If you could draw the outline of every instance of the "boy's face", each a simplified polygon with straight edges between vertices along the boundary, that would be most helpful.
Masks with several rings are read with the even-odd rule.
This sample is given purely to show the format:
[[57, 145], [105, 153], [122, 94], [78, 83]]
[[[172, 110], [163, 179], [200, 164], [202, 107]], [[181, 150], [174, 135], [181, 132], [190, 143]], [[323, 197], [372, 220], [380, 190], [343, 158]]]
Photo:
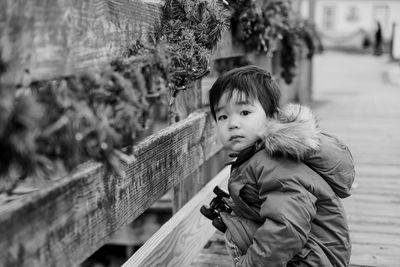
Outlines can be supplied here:
[[232, 96], [228, 101], [228, 93], [224, 93], [218, 103], [216, 109], [216, 119], [218, 134], [223, 146], [231, 152], [238, 152], [252, 145], [259, 139], [265, 128], [268, 122], [268, 120], [264, 110], [258, 100], [249, 99], [244, 96], [242, 96], [235, 90], [232, 95]]

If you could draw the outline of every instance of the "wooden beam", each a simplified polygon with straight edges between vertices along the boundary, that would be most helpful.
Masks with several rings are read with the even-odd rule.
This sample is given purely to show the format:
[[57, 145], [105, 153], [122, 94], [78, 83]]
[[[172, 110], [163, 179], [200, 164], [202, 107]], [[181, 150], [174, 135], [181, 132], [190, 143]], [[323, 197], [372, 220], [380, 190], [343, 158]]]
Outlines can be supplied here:
[[47, 80], [80, 72], [86, 70], [97, 69], [111, 60], [120, 55], [122, 51], [137, 40], [146, 41], [148, 37], [148, 32], [152, 30], [161, 13], [160, 8], [161, 4], [153, 1], [144, 2], [139, 0], [101, 0], [79, 1], [57, 0], [52, 1], [32, 0], [5, 0], [0, 2], [0, 49], [1, 59], [7, 63], [7, 72], [2, 75], [1, 83], [8, 85], [12, 85], [33, 80]]
[[21, 199], [15, 200], [0, 207], [0, 262], [6, 267], [74, 266], [84, 260], [105, 243], [112, 233], [135, 219], [170, 189], [198, 168], [209, 158], [222, 148], [216, 141], [212, 118], [203, 112], [195, 112], [186, 119], [162, 130], [156, 134], [149, 137], [133, 148], [133, 154], [126, 156], [127, 160], [122, 162], [125, 175], [121, 177], [107, 171], [105, 167], [98, 163], [90, 162], [82, 165], [76, 173], [57, 182], [49, 188], [32, 193]]
[[207, 242], [214, 234], [216, 230], [212, 225], [210, 220], [204, 217], [199, 211], [201, 206], [209, 203], [214, 196], [213, 190], [216, 185], [220, 185], [222, 188], [226, 188], [227, 181], [229, 177], [230, 167], [226, 167], [197, 194], [185, 205], [145, 243], [122, 267], [160, 266], [170, 267], [181, 266], [189, 266], [194, 259]]

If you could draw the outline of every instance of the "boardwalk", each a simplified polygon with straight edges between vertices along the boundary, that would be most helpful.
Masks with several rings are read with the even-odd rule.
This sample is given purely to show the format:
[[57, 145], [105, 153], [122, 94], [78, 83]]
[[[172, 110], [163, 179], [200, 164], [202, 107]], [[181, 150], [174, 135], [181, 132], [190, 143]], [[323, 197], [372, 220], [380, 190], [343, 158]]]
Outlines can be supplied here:
[[[400, 83], [393, 78], [393, 67], [399, 67], [388, 61], [385, 57], [379, 58], [368, 55], [356, 55], [328, 52], [315, 58], [314, 93], [314, 102], [312, 106], [320, 121], [321, 127], [338, 136], [350, 147], [355, 159], [357, 176], [352, 196], [344, 201], [349, 223], [353, 245], [353, 251], [351, 261], [351, 266], [400, 266], [400, 87]], [[214, 266], [218, 267], [233, 266], [226, 254], [221, 234], [216, 234], [191, 266]]]

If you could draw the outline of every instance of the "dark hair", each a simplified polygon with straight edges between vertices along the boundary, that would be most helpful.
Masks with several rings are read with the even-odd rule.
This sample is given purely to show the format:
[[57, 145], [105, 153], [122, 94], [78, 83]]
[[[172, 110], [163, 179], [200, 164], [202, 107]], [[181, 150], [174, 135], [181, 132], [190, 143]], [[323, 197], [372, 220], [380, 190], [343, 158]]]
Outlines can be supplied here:
[[232, 97], [233, 92], [236, 91], [247, 98], [256, 99], [259, 101], [268, 117], [272, 117], [277, 111], [279, 107], [280, 95], [280, 90], [277, 84], [273, 79], [269, 72], [259, 67], [251, 65], [246, 66], [233, 69], [221, 75], [214, 83], [209, 92], [209, 102], [212, 116], [216, 120], [216, 114], [215, 110], [222, 95], [226, 92], [228, 92], [228, 100]]

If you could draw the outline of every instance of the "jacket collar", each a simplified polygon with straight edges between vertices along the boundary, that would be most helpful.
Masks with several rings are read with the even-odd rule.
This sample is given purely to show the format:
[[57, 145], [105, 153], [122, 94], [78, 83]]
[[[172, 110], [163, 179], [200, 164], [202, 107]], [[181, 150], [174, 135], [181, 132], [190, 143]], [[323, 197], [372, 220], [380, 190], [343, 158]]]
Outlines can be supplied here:
[[232, 161], [227, 163], [227, 165], [232, 164], [232, 168], [239, 166], [250, 158], [256, 153], [264, 148], [264, 142], [260, 139], [253, 145], [247, 148], [246, 148], [237, 154], [231, 154], [228, 156], [232, 157], [236, 157], [236, 160]]

